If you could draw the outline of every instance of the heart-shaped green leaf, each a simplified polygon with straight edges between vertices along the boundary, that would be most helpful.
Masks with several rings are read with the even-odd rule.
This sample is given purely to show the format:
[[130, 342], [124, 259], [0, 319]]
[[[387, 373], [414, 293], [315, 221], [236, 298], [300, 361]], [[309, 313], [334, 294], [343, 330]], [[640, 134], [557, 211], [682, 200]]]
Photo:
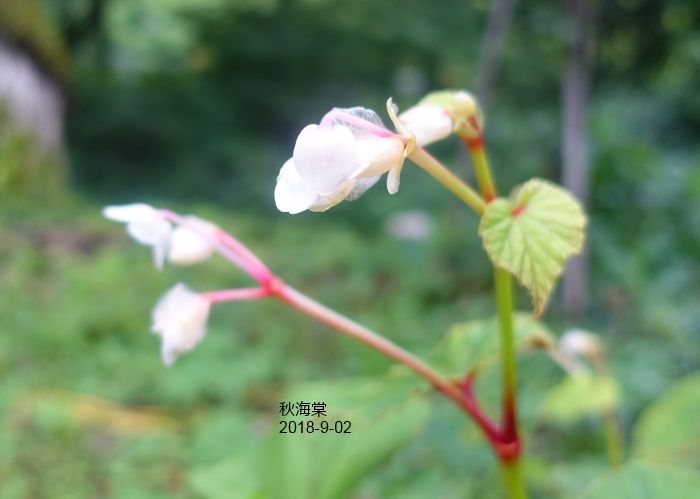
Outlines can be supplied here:
[[481, 220], [479, 231], [487, 253], [494, 264], [510, 272], [529, 290], [534, 304], [536, 317], [541, 315], [557, 280], [563, 270], [566, 259], [579, 253], [583, 247], [586, 218], [580, 205], [567, 191], [549, 182], [539, 179], [533, 179], [524, 184], [509, 199], [497, 199], [488, 204]]

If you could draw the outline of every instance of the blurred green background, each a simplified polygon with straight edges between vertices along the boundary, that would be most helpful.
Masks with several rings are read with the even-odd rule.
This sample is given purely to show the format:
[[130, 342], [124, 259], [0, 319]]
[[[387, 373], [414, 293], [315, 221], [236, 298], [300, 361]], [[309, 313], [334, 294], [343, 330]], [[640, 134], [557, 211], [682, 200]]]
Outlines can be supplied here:
[[[404, 109], [435, 88], [473, 88], [480, 70], [481, 45], [492, 5], [487, 1], [173, 0], [0, 0], [0, 498], [244, 498], [248, 497], [465, 498], [501, 497], [497, 465], [471, 423], [443, 400], [375, 354], [275, 302], [242, 303], [214, 308], [206, 340], [169, 369], [160, 365], [158, 339], [149, 333], [150, 308], [167, 288], [181, 280], [199, 291], [248, 284], [241, 274], [219, 259], [191, 268], [153, 269], [147, 250], [132, 243], [121, 228], [100, 218], [101, 205], [142, 201], [211, 219], [243, 240], [290, 283], [425, 357], [455, 323], [492, 316], [490, 268], [475, 232], [478, 220], [416, 168], [405, 168], [400, 192], [391, 198], [380, 184], [356, 202], [344, 203], [324, 214], [282, 215], [276, 211], [272, 194], [278, 169], [290, 155], [298, 131], [334, 106], [364, 105], [381, 112], [389, 95]], [[571, 325], [599, 332], [620, 388], [619, 412], [630, 457], [668, 466], [700, 471], [700, 378], [691, 374], [700, 368], [700, 98], [700, 7], [695, 1], [620, 0], [600, 3], [595, 21], [589, 121], [590, 158], [589, 297], [584, 318], [567, 319], [557, 295], [544, 318], [555, 337]], [[560, 180], [561, 91], [569, 28], [562, 5], [523, 0], [515, 5], [487, 109], [487, 143], [503, 191], [533, 176]], [[526, 478], [535, 497], [607, 497], [588, 488], [593, 479], [607, 471], [603, 431], [597, 409], [549, 410], [563, 375], [543, 354], [525, 353], [520, 372], [527, 455]], [[353, 437], [278, 434], [280, 401], [325, 399], [330, 418], [353, 420]], [[462, 175], [469, 176], [465, 152], [452, 139], [431, 149]], [[413, 239], [401, 231], [402, 223], [419, 218], [429, 234]], [[496, 388], [487, 375], [479, 385], [488, 406]], [[524, 311], [530, 304], [521, 289], [516, 300]], [[625, 471], [645, 477], [646, 463]]]

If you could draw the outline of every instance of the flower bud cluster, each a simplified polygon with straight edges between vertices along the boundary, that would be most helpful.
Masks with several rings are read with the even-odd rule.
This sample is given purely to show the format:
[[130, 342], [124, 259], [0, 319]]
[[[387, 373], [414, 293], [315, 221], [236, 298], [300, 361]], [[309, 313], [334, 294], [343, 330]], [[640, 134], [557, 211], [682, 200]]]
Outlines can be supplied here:
[[274, 195], [276, 206], [280, 211], [295, 214], [305, 211], [324, 211], [343, 201], [356, 199], [377, 182], [381, 175], [388, 172], [387, 189], [391, 195], [398, 191], [404, 159], [409, 156], [414, 146], [425, 146], [445, 138], [454, 133], [469, 139], [481, 137], [483, 122], [482, 114], [475, 99], [469, 93], [462, 91], [443, 91], [430, 94], [417, 104], [397, 116], [397, 110], [389, 98], [387, 109], [397, 131], [388, 130], [374, 111], [360, 107], [345, 109], [335, 108], [325, 115], [319, 124], [306, 125], [297, 138], [292, 158], [285, 162], [279, 173]]

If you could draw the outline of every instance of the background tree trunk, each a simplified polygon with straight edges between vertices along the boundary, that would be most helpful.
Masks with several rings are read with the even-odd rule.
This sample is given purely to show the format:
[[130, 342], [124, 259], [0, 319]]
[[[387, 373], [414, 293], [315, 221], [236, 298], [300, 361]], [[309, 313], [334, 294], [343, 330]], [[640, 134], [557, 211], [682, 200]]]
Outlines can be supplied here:
[[59, 153], [62, 149], [62, 144], [65, 103], [63, 93], [57, 82], [38, 66], [32, 57], [18, 46], [0, 36], [0, 106], [4, 120], [3, 127], [28, 133], [33, 136], [39, 148], [45, 153]]
[[517, 0], [493, 0], [486, 28], [482, 40], [481, 50], [475, 86], [475, 91], [482, 107], [486, 109], [490, 102], [497, 77], [502, 54], [511, 25], [513, 14]]
[[[592, 61], [592, 35], [595, 13], [594, 0], [566, 0], [566, 10], [568, 58], [562, 85], [563, 114], [562, 119], [562, 183], [586, 206], [589, 189], [589, 155], [587, 121], [587, 113], [590, 90], [590, 77]], [[588, 254], [584, 254], [570, 261], [565, 272], [563, 284], [563, 294], [564, 308], [567, 319], [574, 320], [581, 317], [587, 307], [588, 267]]]

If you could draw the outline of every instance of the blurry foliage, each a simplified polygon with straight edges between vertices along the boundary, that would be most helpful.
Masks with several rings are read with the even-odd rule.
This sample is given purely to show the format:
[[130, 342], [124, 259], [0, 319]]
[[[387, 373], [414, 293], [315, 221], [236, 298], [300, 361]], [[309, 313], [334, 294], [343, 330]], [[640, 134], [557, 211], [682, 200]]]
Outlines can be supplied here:
[[53, 76], [65, 82], [69, 78], [71, 66], [70, 59], [65, 47], [60, 30], [49, 14], [43, 0], [0, 0], [0, 37], [7, 39], [27, 49], [42, 65]]
[[10, 123], [0, 102], [0, 194], [5, 204], [27, 205], [40, 200], [51, 203], [59, 203], [65, 197], [66, 181], [66, 168], [62, 158], [58, 158], [40, 149], [31, 133], [18, 129]]
[[[0, 442], [0, 497], [226, 497], [227, 490], [275, 492], [264, 477], [290, 462], [307, 462], [316, 445], [331, 447], [337, 440], [277, 440], [278, 402], [305, 389], [326, 395], [333, 417], [357, 394], [347, 417], [360, 425], [362, 409], [378, 410], [365, 388], [414, 379], [404, 372], [388, 371], [388, 361], [272, 301], [215, 307], [206, 341], [168, 370], [159, 364], [157, 338], [148, 334], [150, 307], [167, 287], [180, 280], [199, 290], [247, 284], [220, 259], [202, 266], [154, 272], [146, 250], [129, 242], [121, 229], [98, 219], [98, 201], [161, 200], [219, 223], [245, 241], [291, 283], [426, 357], [431, 351], [447, 372], [458, 372], [457, 362], [477, 362], [494, 354], [491, 321], [461, 322], [492, 314], [488, 261], [475, 240], [476, 220], [415, 169], [406, 168], [400, 193], [389, 198], [381, 186], [325, 215], [306, 214], [291, 218], [274, 215], [272, 191], [278, 168], [290, 153], [297, 131], [333, 106], [367, 105], [381, 111], [389, 94], [404, 108], [435, 87], [468, 87], [473, 82], [487, 2], [280, 0], [46, 0], [69, 41], [75, 62], [68, 135], [73, 182], [86, 200], [28, 196], [21, 189], [34, 157], [29, 138], [7, 134], [0, 141], [1, 201], [0, 233], [0, 378]], [[645, 459], [591, 484], [604, 470], [603, 433], [595, 407], [568, 404], [570, 381], [538, 352], [524, 352], [520, 360], [521, 410], [528, 449], [526, 472], [530, 487], [544, 497], [635, 497], [630, 485], [695, 482], [685, 471], [652, 470], [649, 462], [697, 468], [697, 442], [689, 442], [673, 430], [694, 423], [697, 401], [694, 377], [685, 378], [650, 405], [677, 378], [700, 368], [700, 259], [700, 203], [698, 61], [700, 9], [695, 1], [627, 1], [601, 3], [596, 78], [590, 119], [593, 150], [589, 240], [593, 277], [593, 303], [588, 326], [602, 332], [619, 389], [623, 419], [634, 458]], [[487, 127], [490, 151], [503, 191], [534, 174], [554, 179], [558, 176], [559, 90], [565, 31], [559, 5], [519, 1]], [[412, 394], [428, 400], [428, 413], [392, 425], [396, 438], [356, 440], [388, 460], [370, 472], [361, 462], [326, 480], [327, 494], [356, 487], [356, 497], [409, 498], [499, 498], [490, 483], [499, 475], [478, 432], [461, 414], [421, 385], [406, 384]], [[431, 209], [433, 237], [419, 242], [387, 237], [387, 215], [408, 208]], [[486, 361], [475, 387], [489, 412], [497, 406], [496, 369]], [[464, 173], [466, 160], [449, 143], [434, 149]], [[554, 336], [560, 329], [555, 300], [549, 319]], [[445, 355], [444, 345], [468, 345], [470, 349]], [[264, 460], [267, 452], [279, 458], [268, 467], [248, 457]], [[319, 487], [302, 481], [290, 487]]]

